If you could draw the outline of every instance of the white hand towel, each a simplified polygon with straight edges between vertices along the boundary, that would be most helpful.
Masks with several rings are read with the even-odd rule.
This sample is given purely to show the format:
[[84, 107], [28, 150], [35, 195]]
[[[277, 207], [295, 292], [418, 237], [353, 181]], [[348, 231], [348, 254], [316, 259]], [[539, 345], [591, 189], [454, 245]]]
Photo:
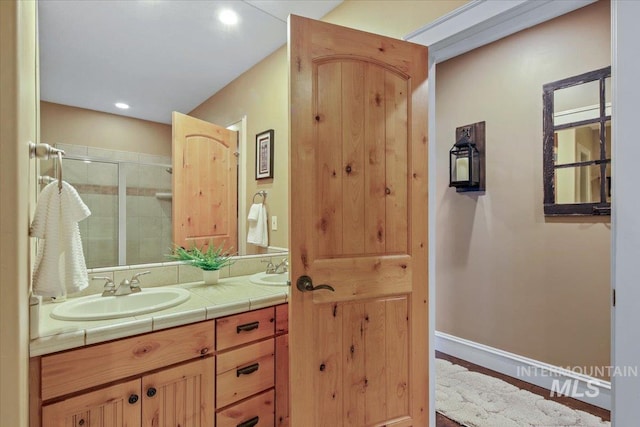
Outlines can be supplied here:
[[268, 240], [267, 213], [266, 206], [261, 203], [259, 204], [252, 204], [248, 217], [249, 227], [247, 238], [247, 242], [262, 247], [268, 247]]
[[262, 207], [262, 203], [255, 203], [251, 205], [248, 216], [248, 221], [253, 222], [257, 221], [259, 218], [260, 211]]
[[30, 230], [30, 236], [39, 238], [38, 251], [33, 276], [33, 294], [52, 297], [58, 297], [68, 293], [78, 292], [88, 286], [88, 276], [82, 246], [81, 238], [78, 226], [78, 222], [89, 216], [91, 212], [71, 185], [65, 182], [59, 191], [57, 181], [49, 184], [41, 191]]

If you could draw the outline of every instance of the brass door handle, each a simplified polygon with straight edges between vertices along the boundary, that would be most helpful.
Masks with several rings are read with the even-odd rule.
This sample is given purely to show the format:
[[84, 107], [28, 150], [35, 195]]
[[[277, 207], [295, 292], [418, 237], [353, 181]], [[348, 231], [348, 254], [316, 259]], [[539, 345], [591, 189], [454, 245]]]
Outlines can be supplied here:
[[305, 275], [298, 277], [296, 284], [298, 290], [302, 292], [306, 292], [320, 290], [322, 289], [329, 290], [333, 292], [336, 290], [332, 286], [325, 284], [314, 286], [311, 277]]

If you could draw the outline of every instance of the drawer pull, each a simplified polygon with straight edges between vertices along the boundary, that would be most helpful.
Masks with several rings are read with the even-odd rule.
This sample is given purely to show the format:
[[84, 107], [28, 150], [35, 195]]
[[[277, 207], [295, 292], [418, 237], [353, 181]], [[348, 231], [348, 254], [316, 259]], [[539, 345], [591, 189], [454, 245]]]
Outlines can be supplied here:
[[237, 333], [246, 332], [257, 329], [259, 326], [260, 321], [256, 321], [254, 322], [245, 324], [237, 326]]
[[252, 418], [237, 425], [236, 427], [252, 427], [257, 425], [259, 421], [259, 417], [257, 416], [253, 418]]
[[237, 377], [239, 377], [242, 375], [248, 375], [258, 370], [259, 368], [259, 363], [255, 363], [246, 367], [237, 369]]

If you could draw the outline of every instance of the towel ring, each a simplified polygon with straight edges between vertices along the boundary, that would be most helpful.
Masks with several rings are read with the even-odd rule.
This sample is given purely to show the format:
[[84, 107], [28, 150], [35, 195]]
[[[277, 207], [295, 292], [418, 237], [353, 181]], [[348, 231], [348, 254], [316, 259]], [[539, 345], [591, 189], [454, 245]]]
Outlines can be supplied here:
[[256, 204], [256, 197], [261, 195], [262, 199], [263, 204], [266, 200], [267, 193], [265, 190], [261, 190], [261, 191], [256, 192], [253, 197], [253, 201], [252, 203]]
[[57, 174], [58, 186], [59, 192], [63, 191], [62, 190], [63, 185], [62, 176], [62, 153], [63, 152], [59, 151], [57, 152], [58, 164]]

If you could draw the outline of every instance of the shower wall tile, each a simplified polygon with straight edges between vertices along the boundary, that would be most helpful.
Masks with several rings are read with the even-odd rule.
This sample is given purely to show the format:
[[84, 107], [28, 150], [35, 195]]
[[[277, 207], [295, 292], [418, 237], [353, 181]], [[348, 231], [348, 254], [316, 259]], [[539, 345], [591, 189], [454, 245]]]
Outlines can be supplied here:
[[141, 164], [147, 164], [158, 165], [156, 164], [171, 166], [172, 162], [170, 157], [156, 155], [152, 155], [141, 153], [139, 160]]
[[82, 161], [74, 160], [63, 160], [63, 179], [71, 184], [83, 184], [88, 182], [88, 164]]
[[105, 149], [93, 147], [87, 147], [87, 155], [92, 158], [95, 158], [107, 160], [115, 160], [116, 156], [115, 150]]
[[79, 224], [88, 268], [117, 265], [118, 229], [118, 168], [123, 167], [127, 184], [125, 205], [126, 215], [127, 252], [126, 261], [129, 265], [150, 262], [156, 263], [166, 261], [164, 254], [172, 250], [171, 200], [160, 200], [155, 197], [157, 192], [171, 192], [172, 176], [166, 170], [171, 164], [171, 157], [147, 155], [133, 152], [60, 144], [61, 148], [71, 155], [107, 160], [107, 164], [97, 161], [87, 163], [83, 160], [64, 159], [64, 178], [78, 188], [81, 196], [92, 212], [91, 216]]
[[86, 157], [88, 152], [88, 147], [86, 146], [69, 144], [59, 143], [54, 145], [56, 146], [54, 147], [64, 150], [66, 156], [81, 156]]
[[87, 165], [91, 168], [88, 173], [87, 182], [89, 184], [107, 186], [113, 187], [118, 185], [118, 169], [117, 164], [93, 162]]

